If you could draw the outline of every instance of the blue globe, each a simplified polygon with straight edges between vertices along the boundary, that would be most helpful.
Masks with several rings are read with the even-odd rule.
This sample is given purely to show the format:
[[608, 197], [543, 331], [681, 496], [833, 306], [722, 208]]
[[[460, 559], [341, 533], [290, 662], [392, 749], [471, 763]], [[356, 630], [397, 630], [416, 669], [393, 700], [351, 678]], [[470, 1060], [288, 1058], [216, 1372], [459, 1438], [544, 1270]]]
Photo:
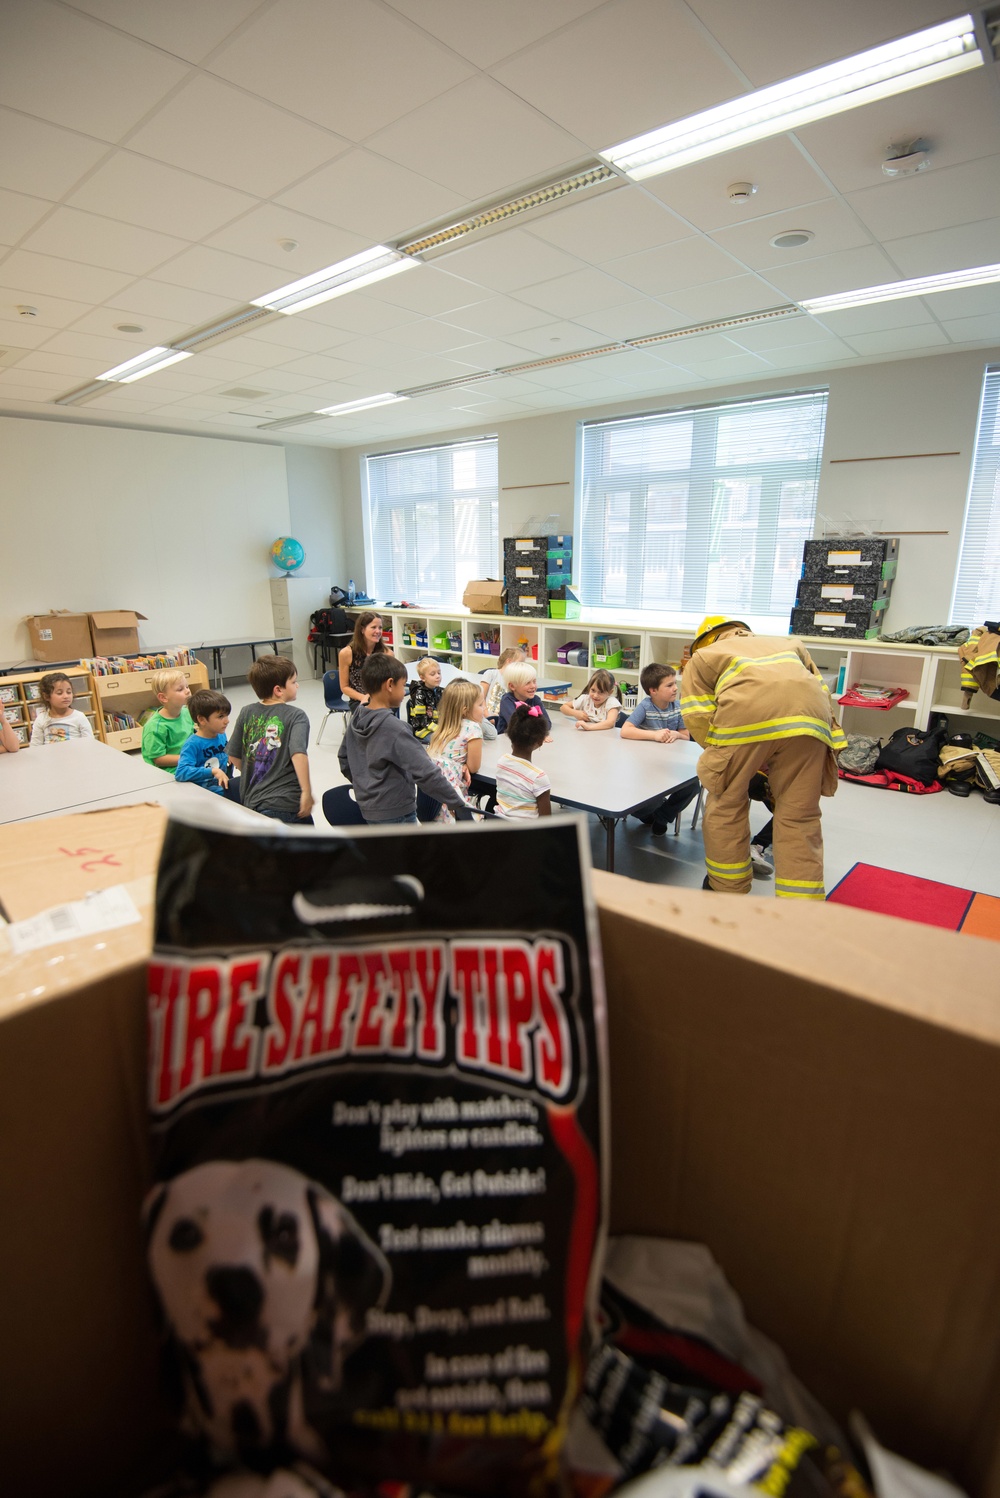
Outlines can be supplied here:
[[270, 548], [270, 558], [276, 566], [285, 570], [286, 574], [298, 571], [304, 564], [306, 555], [302, 544], [292, 537], [284, 536], [277, 539]]

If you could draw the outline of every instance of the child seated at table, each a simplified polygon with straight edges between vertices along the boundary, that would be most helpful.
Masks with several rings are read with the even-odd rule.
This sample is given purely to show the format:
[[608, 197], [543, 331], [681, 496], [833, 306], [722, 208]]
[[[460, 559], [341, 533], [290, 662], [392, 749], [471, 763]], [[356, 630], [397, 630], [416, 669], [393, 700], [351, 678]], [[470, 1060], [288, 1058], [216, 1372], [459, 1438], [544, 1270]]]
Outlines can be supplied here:
[[613, 673], [605, 669], [600, 669], [593, 673], [586, 685], [582, 694], [571, 703], [564, 702], [560, 706], [560, 713], [576, 719], [576, 728], [582, 731], [598, 731], [616, 728], [621, 702]]
[[526, 661], [527, 657], [523, 648], [515, 646], [504, 649], [497, 659], [496, 667], [487, 670], [482, 673], [482, 680], [486, 684], [485, 711], [486, 718], [495, 721], [499, 711], [500, 703], [507, 688], [505, 677], [506, 668], [512, 664]]
[[152, 690], [160, 706], [143, 725], [141, 753], [146, 762], [174, 774], [181, 749], [195, 729], [187, 705], [191, 692], [184, 671], [175, 668], [155, 672], [152, 677]]
[[[484, 703], [480, 684], [463, 679], [455, 679], [445, 688], [441, 699], [438, 726], [427, 746], [429, 754], [450, 784], [464, 796], [473, 776], [479, 772], [482, 758]], [[455, 820], [450, 808], [442, 804], [436, 817], [437, 821], [450, 822]]]
[[[620, 737], [666, 744], [690, 739], [677, 703], [679, 685], [675, 669], [667, 665], [652, 662], [640, 672], [640, 684], [645, 695], [622, 728]], [[653, 811], [638, 818], [656, 837], [665, 835], [667, 828], [699, 794], [700, 785], [696, 776], [679, 784]]]
[[64, 672], [52, 672], [42, 677], [38, 684], [42, 705], [33, 723], [30, 741], [30, 747], [94, 737], [92, 726], [85, 714], [73, 708], [74, 690], [71, 679]]
[[506, 733], [512, 714], [520, 704], [538, 708], [544, 720], [547, 735], [552, 725], [541, 698], [536, 694], [537, 674], [535, 665], [526, 660], [522, 662], [515, 662], [506, 667], [504, 675], [507, 689], [500, 702], [497, 719], [497, 729], [500, 734]]
[[428, 742], [438, 725], [439, 707], [444, 689], [441, 685], [442, 674], [440, 663], [429, 656], [416, 663], [418, 681], [409, 681], [407, 712], [410, 727], [415, 737], [422, 742]]
[[0, 752], [13, 753], [18, 751], [22, 747], [18, 735], [7, 719], [2, 707], [0, 707]]
[[499, 757], [496, 768], [496, 815], [509, 819], [522, 820], [551, 815], [551, 784], [544, 771], [532, 764], [532, 753], [547, 740], [545, 714], [540, 705], [532, 705], [522, 702], [513, 710], [507, 729], [512, 751]]
[[206, 689], [195, 692], [190, 698], [188, 709], [195, 726], [193, 735], [181, 747], [174, 778], [179, 782], [189, 781], [224, 796], [230, 790], [229, 769], [226, 734], [231, 712], [231, 702], [221, 692]]

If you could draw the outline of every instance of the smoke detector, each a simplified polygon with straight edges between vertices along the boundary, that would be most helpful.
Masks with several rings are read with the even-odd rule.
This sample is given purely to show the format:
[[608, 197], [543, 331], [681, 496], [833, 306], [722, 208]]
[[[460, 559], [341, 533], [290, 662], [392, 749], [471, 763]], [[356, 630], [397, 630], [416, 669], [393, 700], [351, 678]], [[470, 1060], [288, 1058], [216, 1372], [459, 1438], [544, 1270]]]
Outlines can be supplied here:
[[734, 182], [727, 187], [727, 196], [731, 202], [738, 204], [746, 203], [758, 190], [757, 184], [748, 182]]
[[889, 146], [881, 168], [884, 175], [890, 178], [911, 176], [927, 168], [929, 164], [930, 154], [930, 145], [925, 139], [918, 139], [911, 142]]
[[38, 314], [38, 309], [32, 306], [24, 305], [17, 305], [16, 310], [21, 317], [28, 318], [35, 318]]
[[292, 238], [282, 238], [277, 241], [278, 246], [287, 253], [291, 253], [299, 248], [299, 242]]
[[795, 229], [781, 232], [770, 239], [769, 243], [774, 248], [787, 250], [801, 247], [811, 241], [815, 236], [814, 232], [806, 229]]

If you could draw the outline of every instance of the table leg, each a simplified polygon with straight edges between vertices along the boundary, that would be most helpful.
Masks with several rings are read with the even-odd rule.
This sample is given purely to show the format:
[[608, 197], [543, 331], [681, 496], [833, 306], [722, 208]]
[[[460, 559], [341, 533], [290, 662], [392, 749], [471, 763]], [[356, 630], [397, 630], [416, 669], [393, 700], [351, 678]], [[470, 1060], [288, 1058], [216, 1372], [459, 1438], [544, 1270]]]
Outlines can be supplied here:
[[600, 816], [598, 820], [605, 829], [606, 835], [606, 869], [610, 872], [614, 872], [615, 856], [615, 837], [617, 818]]
[[215, 679], [215, 685], [217, 690], [221, 689], [223, 683], [222, 666], [222, 650], [218, 647], [213, 647], [213, 668]]

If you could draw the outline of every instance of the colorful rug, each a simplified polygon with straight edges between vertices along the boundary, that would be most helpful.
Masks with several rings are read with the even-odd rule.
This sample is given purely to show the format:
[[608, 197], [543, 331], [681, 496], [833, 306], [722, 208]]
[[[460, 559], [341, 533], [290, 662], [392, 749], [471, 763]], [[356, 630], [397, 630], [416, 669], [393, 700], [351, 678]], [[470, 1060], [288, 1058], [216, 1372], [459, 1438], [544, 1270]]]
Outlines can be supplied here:
[[826, 897], [830, 901], [939, 927], [1000, 941], [1000, 898], [947, 884], [858, 862]]

